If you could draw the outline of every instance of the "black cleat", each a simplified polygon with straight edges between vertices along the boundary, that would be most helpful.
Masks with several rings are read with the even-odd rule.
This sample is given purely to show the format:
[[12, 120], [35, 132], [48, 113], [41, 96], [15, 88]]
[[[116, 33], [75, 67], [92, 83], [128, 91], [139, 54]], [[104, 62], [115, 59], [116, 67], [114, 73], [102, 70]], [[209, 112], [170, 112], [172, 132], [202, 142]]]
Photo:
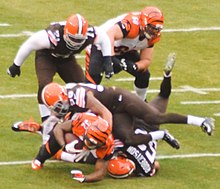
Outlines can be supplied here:
[[180, 147], [180, 145], [177, 139], [175, 139], [166, 129], [165, 132], [163, 139], [164, 140], [171, 146], [176, 149], [179, 149]]

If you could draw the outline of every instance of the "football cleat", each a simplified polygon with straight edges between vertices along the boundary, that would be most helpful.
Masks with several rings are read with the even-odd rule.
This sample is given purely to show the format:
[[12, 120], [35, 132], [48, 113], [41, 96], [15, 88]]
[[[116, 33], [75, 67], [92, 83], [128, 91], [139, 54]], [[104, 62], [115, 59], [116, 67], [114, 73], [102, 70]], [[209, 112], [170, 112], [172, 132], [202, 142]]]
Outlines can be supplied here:
[[38, 170], [42, 168], [43, 166], [43, 165], [39, 160], [35, 159], [33, 160], [31, 165], [33, 170]]
[[215, 128], [214, 120], [215, 121], [213, 118], [206, 118], [202, 124], [201, 127], [202, 131], [206, 133], [210, 136], [211, 136]]
[[177, 139], [175, 139], [166, 129], [164, 135], [163, 140], [164, 140], [171, 146], [176, 149], [179, 149], [180, 147], [180, 145]]
[[170, 74], [174, 66], [176, 59], [176, 54], [174, 53], [170, 53], [167, 58], [167, 61], [164, 66], [164, 71], [167, 76]]
[[18, 121], [20, 122], [15, 122], [12, 126], [12, 130], [17, 131], [15, 132], [23, 131], [36, 133], [36, 132], [41, 130], [41, 126], [36, 122], [32, 121]]

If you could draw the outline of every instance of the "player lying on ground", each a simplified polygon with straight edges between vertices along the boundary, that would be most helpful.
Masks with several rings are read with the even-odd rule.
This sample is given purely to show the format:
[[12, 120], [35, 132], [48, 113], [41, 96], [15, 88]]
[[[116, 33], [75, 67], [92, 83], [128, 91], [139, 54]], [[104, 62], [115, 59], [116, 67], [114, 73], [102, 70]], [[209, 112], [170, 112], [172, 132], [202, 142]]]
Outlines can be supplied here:
[[[41, 146], [39, 152], [35, 158], [32, 163], [32, 169], [37, 170], [41, 168], [46, 160], [50, 158], [56, 154], [60, 149], [65, 149], [68, 153], [73, 153], [73, 158], [75, 155], [75, 160], [80, 161], [79, 160], [87, 158], [88, 153], [91, 152], [93, 156], [97, 159], [95, 165], [95, 171], [91, 174], [84, 176], [82, 173], [79, 177], [79, 171], [75, 170], [71, 171], [73, 178], [81, 182], [87, 182], [98, 181], [102, 179], [105, 175], [107, 169], [108, 161], [112, 157], [114, 150], [115, 145], [113, 137], [111, 133], [111, 129], [109, 125], [106, 121], [99, 117], [94, 114], [88, 113], [79, 113], [74, 115], [72, 119], [56, 125], [50, 134], [50, 138], [46, 144]], [[146, 145], [152, 140], [164, 139], [177, 148], [179, 148], [178, 142], [166, 131], [159, 131], [150, 132], [146, 135], [147, 139], [145, 142]], [[81, 141], [74, 141], [66, 145], [65, 137], [65, 133], [69, 133], [70, 132], [77, 136]], [[84, 144], [84, 149], [78, 154], [79, 150], [75, 147], [77, 143], [81, 142], [85, 143]], [[114, 125], [115, 128], [120, 127], [120, 125]], [[118, 143], [121, 145], [123, 143]], [[92, 160], [87, 160], [90, 162]], [[123, 121], [124, 119], [120, 120]]]

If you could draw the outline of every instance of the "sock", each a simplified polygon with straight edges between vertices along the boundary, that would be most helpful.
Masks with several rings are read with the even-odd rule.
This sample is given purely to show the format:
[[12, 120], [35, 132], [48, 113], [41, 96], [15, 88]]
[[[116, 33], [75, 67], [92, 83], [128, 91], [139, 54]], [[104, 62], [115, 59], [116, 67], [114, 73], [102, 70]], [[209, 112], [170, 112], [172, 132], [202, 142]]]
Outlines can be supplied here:
[[147, 88], [139, 88], [135, 86], [134, 87], [134, 88], [136, 92], [136, 93], [144, 102], [147, 98]]
[[160, 130], [158, 131], [150, 132], [149, 134], [151, 135], [152, 139], [152, 140], [156, 140], [163, 139], [164, 135], [164, 131]]
[[46, 106], [47, 105], [41, 104], [39, 104], [39, 110], [42, 121], [42, 123], [45, 119], [45, 116], [46, 118], [50, 116], [51, 112]]
[[164, 97], [162, 98], [166, 98], [168, 99], [171, 93], [171, 87], [172, 89], [171, 81], [171, 77], [164, 77], [164, 78], [160, 86], [160, 91], [159, 96]]
[[205, 120], [205, 118], [201, 117], [194, 116], [190, 115], [188, 115], [187, 118], [187, 124], [192, 125], [199, 126], [203, 125], [202, 124]]
[[165, 78], [171, 77], [172, 73], [173, 72], [166, 73], [166, 72], [163, 73], [164, 77], [167, 77]]
[[58, 118], [52, 115], [53, 116], [50, 116], [47, 120], [42, 123], [42, 129], [43, 127], [42, 131], [43, 135], [42, 136], [43, 140], [43, 144], [44, 144], [48, 141], [50, 136], [49, 134], [50, 132], [58, 122], [59, 120]]

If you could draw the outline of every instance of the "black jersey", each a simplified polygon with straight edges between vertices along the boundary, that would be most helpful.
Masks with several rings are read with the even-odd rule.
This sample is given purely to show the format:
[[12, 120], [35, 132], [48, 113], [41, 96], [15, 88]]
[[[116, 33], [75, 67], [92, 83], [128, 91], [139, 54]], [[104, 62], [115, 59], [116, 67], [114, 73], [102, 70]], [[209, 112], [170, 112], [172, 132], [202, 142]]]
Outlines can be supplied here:
[[100, 101], [112, 114], [117, 113], [128, 113], [129, 116], [133, 116], [143, 120], [147, 123], [153, 124], [158, 122], [157, 121], [156, 117], [152, 122], [152, 117], [155, 117], [155, 111], [148, 104], [143, 102], [137, 95], [130, 92], [125, 89], [117, 87], [105, 87], [101, 85], [98, 85], [81, 83], [75, 84], [77, 83], [70, 83], [66, 85], [67, 93], [70, 105], [70, 111], [77, 112], [83, 112], [87, 111], [86, 107], [87, 101], [87, 91], [91, 91], [96, 99]]
[[[157, 142], [155, 141], [151, 141], [147, 144], [143, 144], [136, 146], [126, 146], [126, 145], [120, 150], [125, 154], [126, 154], [129, 159], [130, 159], [135, 163], [136, 167], [135, 171], [133, 172], [138, 176], [151, 176], [155, 173], [154, 166], [156, 155]], [[136, 129], [135, 132], [136, 134], [140, 133], [145, 134], [147, 134], [147, 132], [141, 129]]]
[[101, 85], [88, 84], [84, 83], [70, 83], [66, 85], [67, 93], [70, 105], [71, 111], [78, 112], [82, 112], [87, 111], [86, 106], [87, 102], [87, 98], [86, 96], [88, 91], [92, 91], [94, 96], [107, 108], [113, 113], [117, 110], [118, 105], [122, 102], [123, 90], [118, 88], [112, 87], [105, 87]]
[[80, 48], [76, 50], [68, 48], [65, 41], [64, 40], [63, 36], [64, 34], [64, 27], [66, 22], [54, 22], [56, 23], [51, 23], [47, 29], [46, 27], [46, 31], [48, 35], [49, 40], [51, 45], [50, 49], [45, 49], [39, 50], [48, 53], [55, 57], [60, 58], [67, 58], [72, 55], [80, 53], [83, 50], [89, 45], [94, 43], [96, 36], [96, 32], [94, 27], [90, 25], [87, 31], [87, 38], [85, 42]]

